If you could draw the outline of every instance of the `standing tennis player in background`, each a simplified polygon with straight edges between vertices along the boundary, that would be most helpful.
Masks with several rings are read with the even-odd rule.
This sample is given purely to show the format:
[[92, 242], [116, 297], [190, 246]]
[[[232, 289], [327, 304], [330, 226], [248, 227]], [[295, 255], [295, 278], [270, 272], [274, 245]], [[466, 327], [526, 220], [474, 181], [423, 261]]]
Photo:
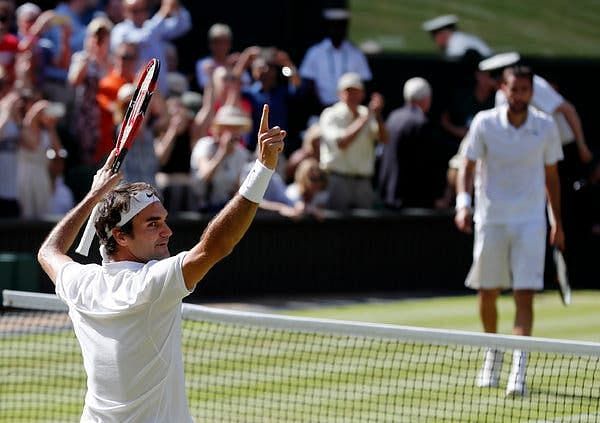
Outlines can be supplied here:
[[[475, 233], [473, 263], [466, 281], [467, 286], [478, 290], [480, 316], [485, 332], [493, 333], [497, 331], [497, 315], [496, 300], [502, 289], [513, 288], [516, 310], [513, 331], [515, 335], [530, 336], [533, 322], [533, 299], [535, 291], [543, 289], [546, 233], [546, 197], [555, 217], [550, 234], [550, 242], [562, 249], [564, 245], [560, 208], [560, 186], [556, 163], [563, 158], [558, 129], [551, 117], [529, 106], [532, 95], [533, 74], [529, 68], [518, 66], [505, 69], [502, 87], [509, 104], [478, 113], [474, 119], [466, 137], [465, 157], [459, 171], [455, 222], [460, 231], [472, 232], [471, 193], [475, 181]], [[515, 349], [506, 390], [507, 395], [526, 395], [525, 375], [526, 353]], [[476, 379], [479, 387], [497, 387], [502, 363], [502, 353], [489, 349], [485, 355], [484, 365]]]
[[[117, 187], [122, 175], [110, 172], [115, 156], [114, 149], [106, 163], [96, 174], [91, 190], [81, 202], [55, 226], [39, 249], [38, 260], [56, 286], [56, 294], [69, 306], [69, 314], [82, 351], [87, 378], [87, 392], [81, 422], [192, 422], [185, 391], [181, 343], [181, 302], [213, 266], [232, 251], [251, 224], [282, 150], [286, 132], [278, 127], [268, 128], [268, 108], [265, 104], [258, 135], [258, 159], [238, 193], [209, 224], [198, 242], [192, 249], [170, 258], [168, 242], [172, 232], [166, 222], [167, 214], [153, 187], [144, 183], [128, 184]], [[100, 213], [94, 225], [101, 244], [102, 264], [81, 265], [66, 254], [96, 203], [100, 203]]]

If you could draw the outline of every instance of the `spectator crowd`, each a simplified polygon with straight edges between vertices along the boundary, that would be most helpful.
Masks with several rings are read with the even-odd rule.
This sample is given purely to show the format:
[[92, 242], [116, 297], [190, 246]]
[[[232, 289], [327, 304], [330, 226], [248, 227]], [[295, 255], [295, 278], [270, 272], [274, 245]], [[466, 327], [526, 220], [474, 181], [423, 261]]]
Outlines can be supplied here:
[[[179, 0], [72, 0], [59, 2], [54, 9], [43, 10], [35, 4], [0, 0], [0, 217], [36, 218], [66, 213], [88, 190], [95, 172], [111, 150], [140, 69], [151, 57], [159, 58], [163, 67], [147, 118], [123, 167], [126, 182], [147, 182], [159, 188], [169, 212], [189, 211], [216, 212], [236, 193], [253, 159], [262, 104], [269, 103], [271, 123], [288, 130], [285, 155], [260, 207], [296, 220], [308, 216], [323, 220], [326, 210], [345, 212], [353, 209], [454, 208], [455, 174], [461, 159], [460, 145], [475, 114], [503, 101], [498, 90], [502, 69], [520, 61], [517, 53], [496, 55], [482, 39], [458, 30], [458, 17], [446, 14], [422, 24], [447, 60], [462, 60], [473, 65], [467, 89], [462, 84], [441, 114], [439, 122], [428, 118], [433, 92], [429, 82], [417, 74], [397, 89], [403, 92], [404, 105], [384, 117], [385, 93], [370, 92], [374, 77], [365, 54], [347, 39], [350, 11], [343, 9], [324, 9], [326, 36], [306, 51], [298, 67], [286, 51], [272, 47], [249, 46], [240, 52], [232, 51], [233, 28], [216, 22], [207, 33], [209, 55], [197, 58], [194, 75], [187, 76], [178, 68], [178, 51], [173, 41], [190, 31], [194, 18]], [[561, 169], [566, 199], [577, 184], [597, 193], [600, 169], [587, 145], [576, 109], [544, 79], [536, 74], [533, 105], [556, 119], [566, 155]], [[290, 115], [298, 104], [310, 104], [306, 121], [295, 129]]]

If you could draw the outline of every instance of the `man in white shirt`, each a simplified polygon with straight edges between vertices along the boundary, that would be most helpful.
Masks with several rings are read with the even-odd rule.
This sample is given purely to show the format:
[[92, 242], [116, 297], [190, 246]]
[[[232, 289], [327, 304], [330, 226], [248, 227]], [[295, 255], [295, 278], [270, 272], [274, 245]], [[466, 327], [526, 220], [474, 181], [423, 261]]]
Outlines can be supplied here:
[[351, 72], [358, 73], [363, 81], [368, 81], [372, 80], [372, 74], [365, 55], [347, 40], [347, 32], [350, 13], [347, 9], [324, 9], [323, 16], [326, 21], [328, 36], [321, 41], [309, 48], [300, 66], [300, 76], [314, 88], [322, 107], [327, 107], [337, 102], [337, 84], [339, 79], [343, 74]]
[[[124, 422], [193, 422], [186, 400], [181, 349], [181, 303], [214, 264], [230, 253], [249, 227], [275, 168], [286, 132], [278, 127], [268, 128], [268, 108], [265, 104], [259, 132], [258, 159], [238, 193], [209, 224], [198, 243], [189, 250], [170, 258], [168, 242], [172, 233], [166, 221], [167, 213], [152, 187], [144, 183], [128, 184], [117, 187], [123, 174], [110, 172], [116, 153], [112, 151], [105, 165], [96, 174], [91, 190], [83, 200], [56, 225], [38, 251], [38, 260], [56, 286], [56, 294], [69, 306], [69, 315], [82, 350], [87, 379], [87, 392], [81, 421]], [[94, 226], [101, 242], [102, 265], [82, 265], [72, 260], [67, 254], [81, 227], [97, 203], [101, 206]]]
[[[162, 63], [166, 63], [166, 51], [165, 42], [172, 40], [185, 34], [192, 27], [191, 17], [187, 9], [180, 5], [178, 0], [162, 0], [160, 9], [150, 18], [149, 13], [149, 6], [147, 0], [123, 0], [125, 20], [115, 25], [111, 33], [111, 48], [114, 52], [121, 43], [132, 43], [138, 45], [138, 62], [143, 67], [151, 58], [158, 58]], [[165, 96], [168, 92], [167, 72], [160, 72], [158, 84], [159, 90]]]
[[448, 59], [460, 59], [470, 52], [474, 52], [480, 57], [487, 57], [491, 55], [492, 51], [488, 45], [477, 36], [457, 30], [458, 17], [454, 15], [443, 15], [424, 22], [422, 26], [422, 29], [430, 33], [435, 43]]
[[[459, 169], [455, 223], [462, 232], [472, 231], [470, 193], [475, 185], [475, 234], [473, 264], [466, 281], [467, 286], [478, 290], [480, 316], [485, 332], [493, 333], [497, 332], [497, 317], [496, 300], [502, 289], [512, 288], [516, 306], [516, 315], [513, 328], [514, 335], [530, 336], [533, 322], [533, 297], [535, 291], [543, 289], [543, 278], [546, 236], [546, 198], [555, 217], [550, 230], [550, 243], [564, 249], [564, 236], [561, 222], [560, 201], [560, 185], [556, 163], [563, 158], [557, 127], [552, 118], [529, 105], [533, 92], [533, 75], [530, 69], [525, 67], [506, 68], [501, 88], [506, 96], [508, 104], [478, 113], [474, 119], [465, 140], [464, 160]], [[476, 380], [479, 387], [493, 387], [498, 385], [502, 353], [494, 350], [487, 350], [484, 365]], [[515, 349], [506, 395], [525, 395], [525, 352]]]
[[[580, 118], [574, 106], [562, 96], [543, 78], [538, 75], [533, 76], [533, 93], [531, 101], [532, 106], [552, 116], [557, 124], [563, 149], [568, 145], [575, 143], [579, 157], [582, 163], [589, 163], [592, 159], [592, 154], [586, 143]], [[506, 104], [506, 96], [500, 88], [500, 78], [503, 69], [517, 64], [521, 58], [517, 52], [507, 52], [498, 54], [481, 61], [479, 65], [479, 70], [487, 72], [498, 81], [498, 89], [496, 93], [496, 106]]]
[[387, 142], [387, 132], [381, 114], [384, 104], [383, 96], [374, 92], [367, 107], [361, 104], [365, 97], [364, 86], [358, 73], [346, 73], [338, 81], [339, 102], [325, 109], [320, 116], [321, 143], [320, 158], [321, 167], [329, 174], [327, 208], [344, 211], [354, 208], [370, 208], [374, 206], [375, 196], [371, 181], [375, 168], [375, 146], [377, 142]]

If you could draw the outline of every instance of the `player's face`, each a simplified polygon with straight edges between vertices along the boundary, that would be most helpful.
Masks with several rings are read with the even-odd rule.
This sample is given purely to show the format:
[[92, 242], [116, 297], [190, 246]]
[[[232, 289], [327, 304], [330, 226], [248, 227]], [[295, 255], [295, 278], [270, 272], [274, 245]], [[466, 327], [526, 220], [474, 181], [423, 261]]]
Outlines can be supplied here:
[[508, 102], [509, 110], [513, 113], [522, 113], [526, 111], [531, 99], [533, 93], [531, 81], [525, 77], [516, 77], [513, 75], [508, 75], [507, 80], [502, 84], [502, 89], [506, 96]]
[[166, 222], [167, 212], [161, 202], [154, 202], [146, 207], [133, 218], [133, 237], [127, 237], [127, 247], [134, 256], [144, 262], [166, 258], [170, 256], [168, 245], [172, 232]]

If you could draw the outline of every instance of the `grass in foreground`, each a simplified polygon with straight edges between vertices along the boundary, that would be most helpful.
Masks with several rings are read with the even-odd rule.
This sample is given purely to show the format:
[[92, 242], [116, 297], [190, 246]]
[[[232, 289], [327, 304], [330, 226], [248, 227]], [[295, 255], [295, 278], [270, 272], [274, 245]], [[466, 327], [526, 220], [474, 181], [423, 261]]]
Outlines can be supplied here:
[[[500, 387], [495, 389], [478, 389], [473, 384], [481, 362], [482, 348], [427, 345], [361, 337], [308, 334], [186, 321], [183, 328], [185, 367], [189, 404], [197, 421], [224, 422], [368, 422], [435, 422], [576, 421], [595, 421], [600, 417], [599, 381], [597, 376], [598, 358], [585, 359], [536, 353], [530, 354], [528, 369], [529, 396], [522, 398], [505, 398], [504, 391], [509, 365], [504, 365]], [[83, 403], [84, 378], [79, 349], [71, 330], [56, 329], [46, 334], [0, 334], [0, 422], [78, 421]], [[474, 296], [411, 300], [297, 311], [293, 314], [461, 329], [478, 329]], [[577, 292], [572, 307], [564, 309], [555, 293], [540, 295], [537, 302], [538, 320], [548, 320], [559, 326], [558, 330], [540, 329], [544, 336], [571, 335], [579, 325], [581, 339], [594, 339], [592, 312], [599, 298], [596, 292]], [[505, 328], [509, 325], [512, 304], [507, 296], [500, 302]]]

